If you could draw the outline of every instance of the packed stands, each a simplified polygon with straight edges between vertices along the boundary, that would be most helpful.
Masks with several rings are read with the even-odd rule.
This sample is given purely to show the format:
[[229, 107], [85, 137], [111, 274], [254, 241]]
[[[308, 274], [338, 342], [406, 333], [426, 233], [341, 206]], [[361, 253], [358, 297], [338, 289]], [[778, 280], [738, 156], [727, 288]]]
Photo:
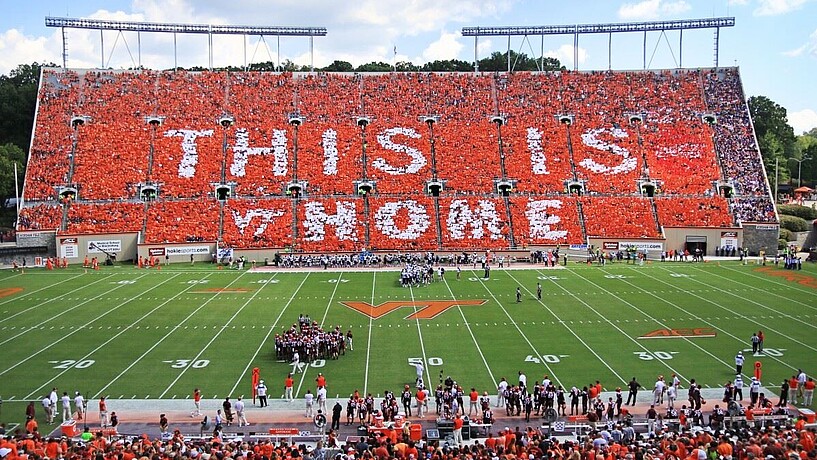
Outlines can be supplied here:
[[218, 240], [219, 220], [219, 203], [213, 200], [182, 200], [178, 201], [158, 201], [151, 203], [148, 210], [145, 242], [150, 243], [175, 242], [214, 241]]
[[365, 245], [364, 228], [358, 224], [365, 221], [364, 210], [364, 200], [359, 198], [352, 198], [342, 199], [315, 199], [299, 201], [298, 212], [298, 218], [301, 234], [298, 240], [298, 248], [307, 252], [329, 251], [336, 252], [361, 250]]
[[500, 158], [497, 126], [491, 120], [492, 116], [498, 115], [492, 78], [470, 74], [430, 74], [424, 82], [429, 86], [427, 111], [440, 116], [440, 122], [434, 125], [436, 160], [438, 177], [446, 180], [446, 187], [453, 190], [474, 193], [487, 193], [493, 188], [493, 179], [501, 177]]
[[514, 228], [514, 240], [518, 247], [537, 245], [578, 244], [585, 242], [579, 218], [576, 198], [567, 196], [559, 197], [514, 197], [510, 199], [510, 207]]
[[[462, 73], [310, 74], [238, 72], [77, 72], [57, 70], [44, 71], [19, 229], [56, 229], [61, 232], [144, 231], [144, 242], [220, 241], [229, 248], [291, 247], [307, 251], [470, 249], [584, 243], [589, 236], [661, 238], [661, 227], [729, 227], [744, 222], [774, 222], [776, 218], [736, 69], [696, 71], [478, 74]], [[734, 194], [724, 198], [715, 196], [716, 184], [734, 184]], [[156, 186], [158, 196], [140, 197], [140, 184]], [[444, 185], [435, 199], [426, 186], [435, 179]], [[77, 197], [57, 197], [62, 187], [77, 187]], [[359, 191], [355, 185], [360, 180], [373, 180], [373, 190]], [[652, 184], [651, 197], [642, 196], [638, 183]], [[287, 186], [305, 181], [306, 188], [292, 194]], [[61, 202], [68, 204], [68, 219], [63, 223]], [[229, 194], [218, 197], [218, 187], [227, 187]], [[88, 117], [71, 126], [78, 115]]]
[[[731, 207], [739, 220], [745, 222], [776, 222], [777, 220], [759, 152], [740, 80], [736, 69], [719, 69], [706, 72], [704, 82], [707, 105], [710, 111], [717, 114], [717, 121], [713, 126], [716, 149], [725, 177], [736, 184], [736, 194], [755, 198], [748, 200], [737, 200]], [[757, 207], [746, 204], [755, 203]]]
[[650, 201], [646, 198], [611, 196], [597, 196], [595, 197], [582, 197], [580, 201], [582, 205], [582, 210], [585, 220], [587, 236], [614, 237], [653, 238], [661, 237], [653, 213]]
[[54, 204], [35, 204], [37, 205], [22, 208], [18, 218], [18, 230], [55, 230], [60, 228], [63, 214], [63, 206]]
[[734, 225], [729, 210], [729, 204], [725, 198], [717, 196], [709, 198], [692, 198], [678, 197], [657, 198], [655, 201], [658, 218], [662, 225], [668, 227], [729, 227]]
[[564, 191], [563, 181], [573, 179], [570, 155], [567, 143], [567, 132], [565, 126], [559, 122], [557, 117], [561, 111], [558, 91], [560, 76], [553, 74], [515, 73], [501, 77], [498, 83], [500, 102], [500, 111], [508, 115], [508, 126], [503, 128], [503, 141], [505, 157], [505, 167], [508, 178], [518, 180], [516, 190], [525, 193], [548, 193]]
[[[327, 74], [317, 74], [297, 79], [295, 83], [295, 95], [297, 103], [297, 113], [305, 118], [298, 131], [298, 168], [302, 179], [308, 180], [309, 193], [320, 195], [347, 195], [353, 192], [352, 182], [363, 178], [363, 167], [362, 163], [363, 141], [361, 129], [357, 124], [357, 118], [366, 116], [360, 101], [360, 78]], [[371, 145], [375, 140], [369, 135], [366, 142]]]
[[224, 208], [224, 231], [222, 237], [225, 246], [233, 248], [260, 247], [285, 247], [292, 244], [292, 200], [280, 199], [231, 199], [226, 201]]
[[79, 185], [82, 199], [93, 200], [134, 198], [138, 192], [135, 185], [145, 180], [148, 168], [151, 136], [151, 128], [144, 119], [150, 109], [150, 103], [152, 99], [151, 84], [155, 78], [154, 73], [108, 72], [87, 72], [84, 77], [82, 101], [78, 109], [85, 116], [90, 117], [90, 121], [77, 129], [77, 144], [74, 156], [74, 174], [71, 181]]
[[498, 249], [510, 247], [510, 227], [506, 217], [506, 208], [504, 200], [490, 197], [458, 197], [440, 199], [440, 222], [444, 229], [442, 241], [443, 248], [487, 248]]
[[66, 232], [70, 234], [109, 233], [142, 231], [145, 216], [145, 204], [140, 202], [116, 202], [84, 203], [74, 202], [68, 209], [68, 218]]

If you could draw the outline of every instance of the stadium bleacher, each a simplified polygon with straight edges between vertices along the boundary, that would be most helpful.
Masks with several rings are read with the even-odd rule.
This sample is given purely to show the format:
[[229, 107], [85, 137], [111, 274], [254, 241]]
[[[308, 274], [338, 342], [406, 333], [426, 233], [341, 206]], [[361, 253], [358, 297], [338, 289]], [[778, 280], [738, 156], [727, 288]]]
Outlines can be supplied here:
[[[662, 238], [662, 227], [728, 227], [747, 222], [772, 222], [776, 219], [737, 69], [628, 72], [586, 72], [483, 74], [461, 73], [307, 74], [235, 72], [76, 71], [44, 70], [19, 228], [84, 234], [144, 230], [143, 242], [220, 241], [233, 248], [293, 247], [310, 251], [353, 251], [365, 248], [406, 250], [500, 248], [583, 243], [587, 237]], [[730, 196], [719, 197], [716, 182], [735, 184]], [[141, 185], [156, 186], [157, 195], [142, 202]], [[77, 190], [76, 196], [60, 196], [65, 186]], [[229, 188], [219, 202], [216, 187]], [[655, 187], [642, 196], [644, 181]], [[432, 194], [429, 183], [441, 185]]]

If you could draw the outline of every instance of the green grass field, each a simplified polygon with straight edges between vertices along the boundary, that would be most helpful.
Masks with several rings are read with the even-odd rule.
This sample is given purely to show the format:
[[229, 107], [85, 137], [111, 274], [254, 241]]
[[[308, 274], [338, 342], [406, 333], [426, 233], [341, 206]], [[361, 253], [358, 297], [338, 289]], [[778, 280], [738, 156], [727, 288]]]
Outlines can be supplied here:
[[[518, 370], [528, 374], [529, 384], [546, 374], [563, 387], [582, 386], [599, 379], [607, 389], [623, 386], [633, 375], [650, 388], [657, 375], [678, 374], [684, 383], [693, 378], [707, 387], [717, 387], [733, 377], [735, 352], [750, 349], [750, 334], [762, 329], [766, 334], [765, 353], [757, 358], [748, 354], [744, 374], [751, 375], [755, 360], [762, 363], [764, 385], [773, 389], [800, 367], [812, 376], [817, 370], [817, 282], [812, 264], [798, 272], [729, 262], [700, 264], [656, 263], [640, 266], [616, 264], [602, 268], [571, 264], [569, 269], [492, 270], [490, 280], [482, 280], [480, 271], [464, 270], [459, 281], [450, 269], [445, 281], [418, 288], [400, 288], [396, 272], [366, 272], [256, 273], [216, 270], [210, 265], [164, 267], [161, 271], [119, 266], [86, 273], [81, 269], [29, 270], [25, 273], [0, 272], [0, 395], [7, 402], [42, 398], [54, 386], [66, 391], [81, 390], [89, 397], [132, 398], [187, 398], [194, 387], [201, 387], [207, 399], [250, 394], [251, 368], [258, 367], [276, 397], [291, 366], [274, 358], [274, 335], [306, 313], [326, 327], [337, 325], [354, 331], [354, 349], [338, 360], [317, 361], [296, 377], [297, 396], [312, 388], [318, 371], [327, 376], [330, 396], [346, 396], [355, 389], [376, 394], [413, 382], [415, 371], [409, 360], [421, 358], [426, 365], [426, 381], [436, 385], [442, 375], [450, 375], [464, 386], [493, 393], [501, 376], [515, 382]], [[343, 305], [342, 301], [360, 301], [380, 305], [387, 301], [480, 301], [485, 304], [446, 308], [430, 319], [406, 319], [423, 306], [403, 307], [374, 319]], [[638, 338], [664, 329], [701, 337]], [[536, 282], [543, 284], [542, 301], [535, 299]], [[515, 287], [522, 286], [523, 301], [516, 304]]]

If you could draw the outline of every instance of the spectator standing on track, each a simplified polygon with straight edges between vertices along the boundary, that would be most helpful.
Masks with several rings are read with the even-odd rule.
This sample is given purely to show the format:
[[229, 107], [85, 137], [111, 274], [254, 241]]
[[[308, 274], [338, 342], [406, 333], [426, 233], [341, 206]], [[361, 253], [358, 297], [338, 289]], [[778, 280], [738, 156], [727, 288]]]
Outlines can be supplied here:
[[116, 428], [119, 424], [119, 420], [117, 415], [115, 411], [112, 411], [110, 417], [110, 425], [112, 428]]
[[626, 405], [634, 406], [636, 402], [638, 389], [642, 387], [637, 381], [634, 376], [628, 384], [628, 397]]
[[51, 401], [50, 396], [46, 395], [41, 402], [46, 416], [46, 424], [53, 424], [54, 416], [54, 410], [52, 404], [51, 406]]
[[463, 421], [460, 415], [458, 413], [454, 419], [453, 428], [453, 441], [455, 445], [459, 447], [463, 444], [462, 429], [463, 425]]
[[234, 405], [234, 409], [235, 409], [239, 427], [246, 426], [250, 425], [247, 420], [245, 414], [245, 403], [243, 402], [241, 397], [238, 397], [236, 402]]
[[86, 408], [87, 410], [86, 403], [84, 398], [79, 391], [76, 391], [74, 400], [77, 413], [77, 420], [82, 420], [86, 413]]
[[816, 384], [813, 378], [809, 377], [807, 381], [804, 384], [804, 401], [803, 406], [811, 406], [813, 401], [813, 397]]
[[195, 388], [193, 392], [193, 398], [195, 410], [191, 412], [190, 417], [197, 417], [201, 416], [200, 407], [201, 409], [201, 393], [199, 388]]
[[67, 392], [63, 392], [63, 396], [62, 396], [61, 400], [63, 411], [62, 421], [65, 422], [69, 421], [72, 417], [71, 404], [71, 400]]
[[305, 414], [306, 418], [312, 418], [314, 414], [313, 413], [314, 396], [311, 391], [312, 390], [307, 390], [307, 391], [304, 397], [305, 403]]
[[757, 404], [760, 392], [761, 383], [756, 377], [752, 377], [752, 380], [750, 384], [750, 400], [752, 405], [754, 406]]
[[109, 422], [108, 419], [107, 403], [104, 396], [101, 396], [98, 404], [100, 423], [103, 428], [107, 427]]
[[[283, 398], [290, 402], [293, 400], [293, 392], [294, 380], [290, 372], [285, 379], [284, 386], [285, 393]], [[264, 405], [266, 405], [266, 396], [264, 399]]]
[[765, 336], [762, 330], [759, 330], [757, 334], [758, 340], [758, 353], [763, 353]]
[[[166, 416], [166, 414], [162, 413], [161, 415], [160, 413], [160, 418], [159, 422], [160, 432], [164, 434], [168, 431], [168, 420]], [[219, 415], [217, 415], [218, 419]]]
[[317, 392], [318, 410], [324, 412], [329, 412], [326, 410], [327, 398], [327, 391], [326, 386], [322, 386], [318, 388]]
[[504, 394], [508, 387], [508, 383], [504, 377], [502, 377], [498, 385], [497, 390], [498, 391], [496, 407], [504, 407], [505, 403], [506, 403]]
[[736, 369], [735, 373], [737, 374], [741, 374], [745, 359], [742, 353], [742, 351], [739, 351], [735, 357], [735, 361]]
[[259, 400], [259, 404], [261, 408], [268, 406], [267, 397], [267, 392], [268, 390], [265, 384], [264, 380], [260, 380], [256, 388], [256, 394]]
[[337, 400], [334, 406], [333, 405], [331, 423], [330, 430], [339, 430], [341, 414], [343, 409], [342, 405]]
[[738, 402], [742, 401], [743, 396], [743, 392], [742, 392], [744, 384], [741, 374], [737, 374], [733, 382], [733, 399]]
[[797, 405], [798, 382], [797, 375], [792, 375], [788, 382], [788, 394], [787, 403]]
[[233, 419], [232, 404], [227, 396], [222, 404], [222, 406], [227, 423], [227, 427], [228, 426], [232, 425]]
[[57, 387], [53, 387], [52, 390], [49, 395], [49, 399], [51, 400], [51, 405], [54, 417], [55, 416], [59, 415], [58, 407], [59, 397], [57, 391]]
[[781, 385], [780, 390], [779, 399], [777, 407], [784, 407], [788, 405], [789, 387], [789, 381], [786, 379], [784, 379]]
[[804, 394], [805, 386], [806, 381], [807, 383], [807, 378], [806, 374], [802, 369], [798, 369], [797, 379], [798, 383], [798, 398], [803, 398]]

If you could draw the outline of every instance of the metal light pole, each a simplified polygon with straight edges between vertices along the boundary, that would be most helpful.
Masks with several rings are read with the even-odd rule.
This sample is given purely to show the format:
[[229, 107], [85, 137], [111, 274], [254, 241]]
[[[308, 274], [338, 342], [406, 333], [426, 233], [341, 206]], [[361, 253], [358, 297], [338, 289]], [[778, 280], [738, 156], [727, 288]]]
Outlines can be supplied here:
[[798, 188], [801, 187], [801, 170], [802, 162], [808, 160], [812, 159], [811, 158], [807, 156], [804, 157], [800, 159], [792, 158], [793, 160], [798, 162]]

